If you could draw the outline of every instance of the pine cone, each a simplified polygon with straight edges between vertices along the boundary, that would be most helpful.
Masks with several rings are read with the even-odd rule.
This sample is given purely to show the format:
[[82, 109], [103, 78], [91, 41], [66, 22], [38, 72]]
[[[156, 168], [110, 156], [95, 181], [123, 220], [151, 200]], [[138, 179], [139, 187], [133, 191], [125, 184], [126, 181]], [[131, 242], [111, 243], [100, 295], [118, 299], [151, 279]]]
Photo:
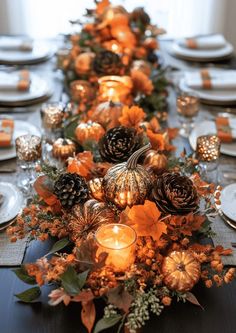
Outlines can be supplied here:
[[110, 51], [102, 51], [96, 55], [93, 65], [94, 70], [97, 74], [108, 75], [115, 75], [120, 73], [120, 71], [122, 64], [120, 57], [116, 54]]
[[164, 213], [168, 213], [178, 215], [187, 214], [190, 212], [195, 211], [198, 206], [199, 200], [197, 192], [191, 180], [187, 176], [182, 176], [178, 173], [165, 173], [160, 176], [158, 176], [153, 189], [152, 194], [152, 198], [155, 202], [159, 209]]
[[137, 7], [131, 12], [130, 17], [131, 21], [133, 21], [138, 23], [140, 22], [144, 27], [150, 24], [150, 18], [149, 16], [142, 7]]
[[66, 173], [61, 175], [54, 185], [54, 192], [56, 196], [57, 196], [61, 203], [64, 208], [69, 208], [78, 203], [82, 203], [88, 199], [89, 193], [87, 185], [84, 179], [80, 176], [76, 174], [68, 173]]
[[105, 161], [113, 163], [117, 163], [126, 161], [133, 153], [135, 151], [140, 148], [143, 144], [142, 136], [138, 135], [135, 129], [122, 126], [118, 126], [111, 129], [107, 131], [105, 135], [100, 139], [99, 144], [99, 150], [100, 154]]

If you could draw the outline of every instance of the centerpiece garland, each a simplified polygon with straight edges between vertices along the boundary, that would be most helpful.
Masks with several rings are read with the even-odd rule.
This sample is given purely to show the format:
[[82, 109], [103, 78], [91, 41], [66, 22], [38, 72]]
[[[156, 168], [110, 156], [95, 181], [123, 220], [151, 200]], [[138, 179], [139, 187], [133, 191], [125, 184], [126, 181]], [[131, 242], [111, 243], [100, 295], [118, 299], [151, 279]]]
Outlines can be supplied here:
[[[126, 101], [103, 100], [100, 104], [99, 96], [104, 92], [97, 90], [95, 101], [80, 110], [72, 122], [65, 124], [64, 137], [57, 140], [53, 147], [53, 156], [65, 164], [62, 168], [43, 164], [38, 169], [39, 175], [34, 185], [36, 195], [18, 217], [16, 224], [8, 228], [8, 233], [13, 242], [26, 236], [43, 241], [52, 236], [57, 239], [51, 251], [34, 263], [26, 263], [14, 271], [21, 280], [35, 286], [17, 295], [18, 299], [24, 302], [34, 302], [40, 295], [40, 287], [47, 284], [55, 286], [49, 295], [51, 306], [63, 302], [66, 306], [71, 302], [81, 302], [81, 319], [88, 331], [96, 333], [115, 325], [119, 333], [123, 328], [132, 333], [144, 326], [152, 313], [160, 315], [166, 305], [170, 307], [173, 297], [180, 301], [187, 301], [200, 306], [191, 290], [201, 279], [207, 288], [229, 282], [234, 278], [235, 268], [224, 268], [221, 257], [232, 253], [231, 249], [201, 243], [201, 239], [212, 235], [207, 216], [217, 214], [214, 201], [219, 204], [220, 188], [202, 181], [198, 172], [198, 161], [184, 152], [179, 158], [171, 157], [170, 152], [176, 148], [170, 143], [177, 133], [175, 129], [163, 129], [156, 113], [148, 113], [137, 103], [145, 97], [134, 98], [130, 95]], [[98, 53], [92, 57], [96, 80], [89, 68], [82, 78], [95, 85], [100, 73], [119, 75], [127, 70], [127, 59], [134, 61], [137, 54], [154, 63], [154, 48], [144, 33], [147, 29], [157, 31], [150, 24], [149, 16], [141, 9], [135, 10], [129, 15], [122, 6], [114, 7], [104, 0], [97, 3], [96, 9], [87, 13], [96, 19], [92, 24], [84, 26], [79, 36], [73, 36], [72, 40], [76, 40], [68, 60], [76, 60], [78, 73], [78, 56], [83, 55], [86, 48], [109, 45], [108, 30], [118, 47], [122, 47], [118, 58], [112, 54]], [[137, 235], [132, 244], [134, 251], [127, 257], [118, 258], [123, 249], [117, 247], [113, 260], [111, 248], [103, 249], [95, 237], [104, 227], [113, 226], [114, 232], [125, 226]], [[104, 316], [96, 322], [96, 308], [94, 302], [97, 298], [105, 300]], [[67, 75], [76, 68], [67, 62], [65, 67]], [[127, 28], [125, 38], [120, 32], [120, 23]], [[76, 44], [79, 53], [73, 56]], [[156, 94], [152, 89], [150, 97]]]

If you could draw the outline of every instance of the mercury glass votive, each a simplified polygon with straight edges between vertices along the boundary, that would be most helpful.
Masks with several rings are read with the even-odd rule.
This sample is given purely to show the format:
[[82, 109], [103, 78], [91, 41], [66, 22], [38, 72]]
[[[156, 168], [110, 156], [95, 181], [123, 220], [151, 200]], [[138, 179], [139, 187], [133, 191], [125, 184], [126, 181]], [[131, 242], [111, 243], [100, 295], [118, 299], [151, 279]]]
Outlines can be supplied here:
[[17, 185], [23, 192], [28, 193], [32, 190], [32, 185], [36, 178], [36, 173], [35, 169], [36, 165], [40, 162], [42, 151], [42, 145], [41, 138], [37, 136], [28, 134], [27, 135], [23, 135], [16, 138], [15, 143], [16, 146], [17, 164], [19, 170], [18, 174]]
[[126, 225], [122, 224], [107, 224], [100, 227], [96, 232], [95, 237], [98, 247], [97, 256], [103, 252], [107, 253], [107, 256], [105, 264], [108, 266], [112, 266], [115, 271], [124, 271], [128, 268], [133, 264], [135, 260], [135, 256], [136, 232], [130, 227]]
[[218, 163], [220, 155], [220, 146], [221, 146], [219, 137], [216, 135], [204, 135], [197, 138], [196, 156], [199, 161], [199, 165], [201, 174], [203, 178], [207, 181], [213, 182], [217, 182], [218, 172]]
[[76, 103], [77, 103], [80, 111], [85, 111], [86, 109], [86, 104], [88, 104], [92, 102], [95, 98], [96, 97], [96, 93], [94, 87], [88, 82], [84, 80], [77, 80], [70, 83], [70, 92], [72, 100]]
[[184, 137], [188, 137], [191, 132], [193, 128], [195, 119], [199, 111], [199, 97], [191, 93], [192, 94], [184, 93], [177, 97], [177, 101], [176, 102], [178, 118], [181, 125], [180, 132], [179, 130], [180, 135]]

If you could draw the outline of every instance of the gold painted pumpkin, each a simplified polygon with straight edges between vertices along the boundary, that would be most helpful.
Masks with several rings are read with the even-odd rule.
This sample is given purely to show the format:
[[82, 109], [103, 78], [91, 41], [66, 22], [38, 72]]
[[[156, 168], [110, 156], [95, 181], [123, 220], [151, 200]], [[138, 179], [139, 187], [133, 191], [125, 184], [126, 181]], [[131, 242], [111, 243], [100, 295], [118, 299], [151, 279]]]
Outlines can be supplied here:
[[151, 150], [149, 151], [148, 151], [145, 157], [144, 162], [143, 164], [147, 167], [150, 167], [153, 171], [157, 173], [161, 172], [166, 169], [167, 165], [167, 158], [164, 154], [160, 153], [159, 153], [155, 150]]
[[92, 67], [92, 64], [95, 57], [95, 53], [91, 52], [85, 52], [78, 55], [75, 60], [75, 70], [78, 75], [82, 75], [87, 74], [91, 71]]
[[83, 144], [86, 141], [91, 140], [95, 140], [97, 143], [101, 137], [105, 134], [105, 131], [101, 125], [95, 122], [89, 121], [86, 123], [81, 123], [76, 127], [75, 131], [75, 135], [79, 143]]
[[88, 186], [90, 194], [93, 198], [99, 200], [97, 201], [102, 201], [104, 198], [104, 194], [102, 182], [103, 182], [103, 178], [93, 178], [95, 179], [91, 179], [88, 183]]
[[94, 111], [91, 117], [92, 120], [97, 122], [103, 126], [107, 130], [111, 128], [116, 127], [120, 125], [119, 120], [118, 120], [122, 113], [123, 105], [122, 103], [116, 102], [108, 101], [110, 102], [104, 102], [99, 104]]
[[186, 251], [172, 251], [168, 256], [164, 258], [162, 266], [163, 282], [169, 289], [174, 290], [180, 292], [185, 292], [191, 290], [198, 281], [200, 277], [201, 271], [200, 263], [196, 260], [190, 251], [184, 250]]
[[106, 203], [98, 201], [94, 199], [90, 199], [83, 204], [78, 204], [72, 207], [71, 212], [69, 216], [68, 230], [70, 231], [70, 236], [72, 241], [76, 242], [77, 246], [81, 240], [85, 239], [92, 233], [96, 231], [99, 226], [108, 223], [114, 223], [115, 219], [114, 212], [110, 209]]
[[138, 70], [142, 72], [149, 77], [151, 73], [151, 69], [150, 65], [147, 61], [141, 60], [134, 60], [132, 64], [131, 70], [133, 69]]
[[69, 157], [73, 156], [76, 151], [76, 146], [74, 142], [72, 140], [68, 139], [58, 138], [54, 143], [52, 153], [53, 151], [53, 156], [56, 158], [64, 159], [65, 160]]
[[150, 191], [152, 182], [146, 169], [142, 166], [137, 163], [139, 157], [144, 153], [150, 149], [150, 143], [135, 152], [131, 155], [127, 162], [121, 163], [114, 166], [109, 169], [106, 174], [103, 180], [103, 187], [106, 199], [108, 201], [114, 203], [118, 207], [123, 209], [127, 206], [131, 207], [131, 206], [144, 203]]

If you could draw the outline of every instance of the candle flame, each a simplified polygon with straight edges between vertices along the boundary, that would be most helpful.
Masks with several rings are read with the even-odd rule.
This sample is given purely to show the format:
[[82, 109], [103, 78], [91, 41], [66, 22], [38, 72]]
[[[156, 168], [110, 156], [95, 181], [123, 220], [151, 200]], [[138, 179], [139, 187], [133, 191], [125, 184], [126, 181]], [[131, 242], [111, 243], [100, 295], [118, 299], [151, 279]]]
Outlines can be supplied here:
[[119, 233], [119, 227], [117, 225], [113, 227], [113, 232], [117, 234]]

